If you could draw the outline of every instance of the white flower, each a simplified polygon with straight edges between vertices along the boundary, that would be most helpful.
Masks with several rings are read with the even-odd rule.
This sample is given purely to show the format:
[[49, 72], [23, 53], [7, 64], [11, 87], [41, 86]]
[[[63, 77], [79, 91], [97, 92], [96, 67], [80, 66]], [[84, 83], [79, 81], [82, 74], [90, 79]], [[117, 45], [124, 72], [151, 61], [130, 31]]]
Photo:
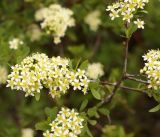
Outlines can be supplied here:
[[101, 63], [92, 63], [94, 64], [89, 64], [88, 69], [87, 67], [87, 72], [86, 72], [88, 77], [92, 79], [98, 79], [96, 78], [100, 77], [104, 75], [103, 66]]
[[43, 136], [46, 137], [53, 137], [53, 134], [51, 133], [47, 130], [47, 131], [43, 133]]
[[54, 38], [54, 43], [57, 44], [61, 42], [60, 38], [63, 37], [64, 37], [66, 31], [68, 27], [71, 27], [75, 25], [75, 21], [73, 17], [72, 18], [73, 13], [72, 11], [66, 8], [64, 8], [57, 4], [52, 4], [48, 7], [46, 7], [41, 9], [36, 12], [35, 16], [36, 20], [40, 20], [44, 22], [41, 23], [41, 28], [45, 30], [47, 34], [49, 34], [53, 36]]
[[140, 70], [140, 72], [147, 75], [149, 84], [148, 87], [148, 88], [152, 88], [156, 90], [160, 89], [160, 51], [158, 50], [150, 50], [147, 54], [143, 56], [144, 61], [146, 62], [144, 68]]
[[23, 129], [22, 130], [22, 136], [20, 137], [34, 137], [34, 131], [30, 128], [25, 128]]
[[[136, 13], [137, 10], [140, 9], [144, 9], [144, 6], [150, 1], [148, 0], [123, 0], [125, 1], [116, 2], [118, 3], [113, 3], [113, 4], [108, 6], [106, 10], [110, 12], [109, 16], [111, 17], [111, 20], [113, 20], [118, 17], [121, 17], [121, 19], [128, 22], [129, 24], [130, 22]], [[142, 28], [142, 27], [143, 26], [139, 27]]]
[[45, 7], [42, 8], [36, 11], [35, 16], [35, 20], [38, 21], [43, 21], [41, 20], [45, 19], [45, 17], [49, 15], [49, 9]]
[[48, 69], [49, 63], [49, 58], [44, 54], [34, 54], [30, 57], [28, 57], [24, 59], [21, 63], [21, 64], [13, 66], [12, 69], [12, 71], [10, 75], [8, 75], [8, 83], [7, 87], [11, 87], [11, 89], [15, 89], [24, 91], [26, 92], [26, 96], [30, 95], [34, 96], [38, 91], [38, 94], [43, 87], [42, 82], [46, 77], [47, 75], [47, 73], [46, 73], [49, 68]]
[[140, 28], [144, 29], [144, 21], [142, 21], [139, 19], [136, 20], [138, 21], [134, 21], [134, 25], [135, 23], [139, 29]]
[[134, 3], [129, 3], [131, 4], [127, 4], [126, 6], [128, 9], [128, 11], [133, 12], [136, 10], [136, 4]]
[[19, 47], [20, 46], [24, 44], [23, 41], [19, 40], [21, 39], [15, 38], [10, 41], [9, 42], [9, 48], [11, 49], [15, 49], [16, 51]]
[[84, 119], [82, 119], [79, 115], [79, 113], [75, 112], [75, 110], [74, 109], [62, 108], [57, 115], [56, 119], [49, 124], [51, 126], [51, 130], [50, 131], [48, 130], [44, 133], [43, 134], [44, 137], [53, 137], [51, 136], [60, 137], [78, 137], [79, 133], [80, 134], [83, 127], [83, 123]]
[[132, 18], [133, 18], [133, 14], [130, 14], [130, 12], [128, 12], [124, 14], [123, 19], [124, 20], [128, 22], [129, 24]]
[[35, 96], [36, 93], [40, 93], [41, 89], [46, 88], [50, 90], [49, 94], [54, 98], [55, 97], [60, 97], [61, 95], [66, 93], [71, 87], [75, 90], [80, 90], [85, 94], [87, 91], [89, 82], [90, 82], [86, 75], [86, 72], [83, 70], [77, 69], [79, 70], [70, 70], [69, 65], [70, 61], [67, 59], [59, 57], [55, 57], [49, 58], [45, 54], [41, 54], [37, 53], [24, 59], [21, 63], [16, 65], [11, 68], [12, 70], [11, 74], [8, 75], [7, 86], [7, 87], [11, 87], [11, 89], [21, 90], [25, 92], [25, 96]]
[[87, 15], [84, 19], [85, 23], [89, 25], [89, 26], [92, 31], [96, 31], [101, 23], [100, 15], [101, 15], [100, 11], [96, 10], [94, 11], [93, 11], [87, 14]]
[[114, 19], [119, 17], [118, 11], [112, 10], [114, 11], [110, 11], [112, 12], [108, 15], [111, 17], [111, 20], [115, 20]]
[[0, 84], [5, 84], [7, 80], [8, 72], [7, 68], [2, 66], [0, 66]]

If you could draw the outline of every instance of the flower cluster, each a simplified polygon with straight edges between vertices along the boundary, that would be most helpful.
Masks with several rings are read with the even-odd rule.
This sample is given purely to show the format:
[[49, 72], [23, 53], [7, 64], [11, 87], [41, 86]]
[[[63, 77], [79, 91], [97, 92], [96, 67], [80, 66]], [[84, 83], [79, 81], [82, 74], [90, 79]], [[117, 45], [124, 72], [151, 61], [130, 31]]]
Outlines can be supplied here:
[[5, 84], [7, 80], [8, 72], [7, 68], [2, 66], [0, 66], [0, 84]]
[[82, 127], [83, 129], [83, 123], [84, 119], [83, 119], [78, 115], [80, 114], [74, 111], [76, 110], [72, 109], [73, 110], [66, 108], [62, 108], [61, 110], [54, 121], [53, 120], [51, 124], [50, 122], [51, 130], [52, 131], [47, 130], [43, 135], [45, 137], [77, 137], [81, 132]]
[[141, 73], [146, 74], [149, 80], [148, 79], [149, 84], [148, 88], [152, 88], [156, 90], [159, 89], [160, 89], [160, 50], [150, 50], [147, 54], [143, 56], [144, 61], [146, 62], [144, 68], [140, 70]]
[[87, 69], [87, 73], [86, 71], [88, 77], [92, 79], [98, 79], [96, 78], [100, 77], [104, 75], [103, 66], [101, 63], [91, 63], [93, 64], [89, 64]]
[[87, 15], [84, 20], [86, 24], [90, 25], [89, 26], [92, 31], [96, 31], [101, 23], [100, 15], [101, 15], [100, 11], [96, 10], [92, 12]]
[[22, 40], [21, 42], [21, 40], [17, 38], [13, 38], [10, 42], [9, 40], [9, 48], [11, 49], [15, 49], [16, 51], [19, 47], [20, 46], [24, 44]]
[[26, 92], [26, 96], [30, 95], [35, 96], [33, 95], [37, 92], [40, 93], [40, 91], [43, 87], [43, 83], [42, 82], [47, 76], [47, 70], [49, 69], [48, 64], [49, 66], [49, 58], [44, 54], [35, 54], [31, 57], [28, 57], [24, 59], [21, 63], [22, 64], [18, 64], [12, 67], [11, 66], [12, 71], [10, 75], [8, 75], [8, 83], [7, 87], [11, 87], [11, 89], [15, 89], [24, 91]]
[[69, 65], [69, 60], [58, 57], [54, 57], [50, 58], [44, 54], [41, 54], [37, 53], [24, 59], [21, 63], [16, 65], [12, 67], [12, 71], [10, 75], [8, 75], [8, 83], [7, 87], [11, 87], [11, 89], [15, 89], [24, 91], [27, 97], [29, 95], [33, 96], [37, 93], [40, 93], [41, 89], [43, 89], [43, 87], [48, 88], [52, 97], [60, 97], [61, 94], [65, 94], [70, 87], [73, 87], [73, 90], [81, 90], [84, 94], [86, 93], [88, 88], [89, 80], [86, 75], [84, 70], [79, 70], [81, 69], [75, 70], [70, 70]]
[[[137, 10], [142, 9], [144, 9], [145, 5], [150, 1], [148, 0], [123, 0], [123, 3], [122, 1], [114, 3], [112, 4], [114, 5], [107, 6], [109, 7], [105, 10], [110, 11], [109, 17], [110, 16], [112, 21], [113, 20], [116, 18], [120, 17], [125, 21], [129, 23], [130, 23], [130, 22], [133, 18], [137, 11]], [[134, 24], [136, 24], [138, 28], [142, 28], [143, 30], [144, 26], [144, 21], [143, 21], [139, 19], [138, 18], [135, 22], [134, 20]]]
[[66, 8], [64, 8], [57, 4], [51, 4], [49, 7], [45, 8], [43, 8], [37, 11], [35, 15], [36, 20], [42, 20], [43, 22], [41, 24], [42, 29], [45, 29], [48, 35], [49, 34], [50, 34], [54, 36], [54, 43], [57, 44], [61, 42], [60, 38], [64, 36], [66, 31], [68, 27], [71, 27], [75, 25], [75, 21], [72, 16], [73, 14], [74, 13], [70, 10]]

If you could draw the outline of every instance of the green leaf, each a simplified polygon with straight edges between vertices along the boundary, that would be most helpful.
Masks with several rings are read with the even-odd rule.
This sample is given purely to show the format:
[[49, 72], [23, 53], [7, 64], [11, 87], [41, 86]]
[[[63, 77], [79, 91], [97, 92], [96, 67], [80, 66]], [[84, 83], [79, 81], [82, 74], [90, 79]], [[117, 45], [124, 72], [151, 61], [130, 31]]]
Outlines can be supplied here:
[[84, 125], [84, 126], [81, 131], [80, 137], [84, 137], [87, 131], [87, 122], [85, 120]]
[[160, 104], [155, 107], [149, 110], [149, 112], [156, 112], [160, 110]]
[[78, 110], [83, 111], [85, 109], [88, 104], [88, 100], [86, 98], [82, 103], [80, 109]]
[[45, 114], [52, 120], [54, 120], [57, 114], [58, 110], [58, 108], [57, 107], [51, 108], [47, 108], [49, 107], [45, 108]]
[[94, 126], [98, 123], [97, 122], [96, 120], [88, 120], [89, 124], [92, 124], [90, 125]]
[[88, 109], [87, 113], [89, 117], [97, 117], [98, 119], [99, 115], [97, 111], [97, 107], [93, 107], [93, 108]]
[[40, 97], [40, 93], [36, 93], [35, 96], [36, 101], [39, 101]]
[[127, 29], [126, 28], [125, 34], [126, 32], [126, 37], [129, 38], [131, 37], [133, 33], [137, 30], [137, 26], [135, 24], [131, 23], [130, 27]]
[[68, 47], [69, 53], [70, 51], [73, 55], [78, 56], [76, 55], [81, 55], [85, 50], [85, 49], [84, 45], [80, 45], [76, 46], [70, 46]]
[[49, 123], [47, 121], [43, 121], [38, 123], [35, 125], [36, 130], [46, 131], [47, 130], [50, 128]]
[[91, 92], [95, 99], [100, 100], [101, 100], [101, 96], [99, 91], [101, 90], [99, 90], [91, 89]]
[[16, 63], [20, 63], [29, 53], [30, 51], [29, 47], [25, 46], [21, 46], [20, 49], [19, 49], [15, 51], [14, 56], [16, 59]]
[[87, 69], [89, 63], [88, 60], [84, 60], [86, 61], [82, 62], [79, 68], [83, 70]]
[[133, 24], [133, 26], [132, 24], [130, 28], [129, 29], [129, 37], [131, 37], [133, 33], [137, 30], [137, 26]]
[[79, 66], [81, 59], [82, 58], [76, 58], [74, 59], [71, 60], [72, 65], [71, 63], [70, 66], [72, 66], [72, 69], [76, 70]]
[[73, 67], [73, 60], [70, 60], [69, 63], [69, 67], [72, 71]]
[[90, 137], [94, 137], [93, 136], [91, 132], [87, 126], [86, 129], [87, 133]]
[[95, 81], [97, 82], [91, 82], [89, 83], [89, 87], [90, 89], [94, 89], [98, 90], [99, 88], [99, 81]]
[[144, 10], [140, 10], [142, 11], [138, 11], [142, 13], [148, 14], [148, 11]]
[[106, 108], [99, 108], [98, 110], [101, 114], [106, 116], [110, 115], [110, 111]]

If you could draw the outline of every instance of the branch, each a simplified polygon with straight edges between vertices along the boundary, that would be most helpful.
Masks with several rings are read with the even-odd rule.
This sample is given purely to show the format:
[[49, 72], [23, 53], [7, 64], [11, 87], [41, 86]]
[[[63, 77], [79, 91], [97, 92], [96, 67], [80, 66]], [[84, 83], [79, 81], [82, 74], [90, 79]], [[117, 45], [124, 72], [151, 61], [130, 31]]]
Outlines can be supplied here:
[[[138, 89], [134, 88], [132, 88], [125, 86], [120, 86], [119, 88], [129, 91], [135, 91], [141, 93], [145, 93], [145, 91], [143, 90]], [[116, 84], [117, 83], [113, 83], [106, 81], [101, 83], [104, 84], [112, 86], [115, 86]]]
[[146, 85], [151, 84], [147, 81], [146, 81], [132, 77], [131, 77], [127, 75], [126, 74], [126, 79], [127, 79], [141, 83], [146, 84]]
[[125, 57], [124, 62], [122, 75], [120, 79], [115, 85], [113, 90], [111, 94], [105, 98], [103, 99], [105, 100], [102, 100], [101, 104], [106, 103], [110, 103], [116, 92], [121, 85], [122, 81], [126, 79], [127, 70], [128, 58], [128, 49], [130, 38], [126, 38], [125, 47]]
[[127, 72], [127, 68], [128, 60], [128, 49], [130, 38], [128, 38], [126, 39], [125, 48], [125, 58], [124, 62], [123, 75], [125, 76]]
[[123, 78], [123, 76], [114, 86], [114, 88], [111, 94], [105, 98], [104, 99], [103, 101], [102, 99], [102, 104], [105, 103], [110, 103], [116, 92], [120, 86], [122, 82]]
[[130, 77], [146, 77], [146, 75], [140, 74], [131, 74], [127, 73], [126, 75]]
[[93, 51], [93, 56], [92, 54], [91, 58], [95, 56], [101, 45], [100, 46], [101, 41], [101, 37], [98, 35], [96, 39], [95, 45]]

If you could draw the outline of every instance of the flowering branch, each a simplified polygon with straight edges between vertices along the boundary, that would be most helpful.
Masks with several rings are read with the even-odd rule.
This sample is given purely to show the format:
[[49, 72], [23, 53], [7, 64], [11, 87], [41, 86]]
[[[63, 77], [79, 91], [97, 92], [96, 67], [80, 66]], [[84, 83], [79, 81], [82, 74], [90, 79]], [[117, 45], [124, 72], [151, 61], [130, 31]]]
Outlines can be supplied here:
[[[130, 38], [128, 37], [126, 38], [125, 47], [125, 57], [124, 62], [122, 75], [120, 79], [114, 86], [112, 93], [108, 96], [104, 98], [104, 101], [103, 99], [101, 103], [103, 104], [104, 103], [110, 103], [116, 92], [121, 86], [121, 84], [126, 78], [127, 71], [128, 57], [128, 50]], [[128, 29], [128, 23], [126, 23], [126, 29]]]
[[[134, 20], [132, 20], [135, 13], [136, 9], [143, 9], [146, 3], [148, 3], [148, 1], [143, 1], [143, 7], [141, 4], [141, 7], [139, 2], [135, 2], [135, 3], [131, 1], [125, 0], [127, 1], [122, 2], [118, 2], [113, 4], [114, 5], [108, 6], [109, 7], [105, 10], [110, 11], [109, 17], [110, 16], [112, 21], [113, 20], [116, 18], [122, 17], [122, 20], [125, 21], [125, 32], [126, 36], [125, 47], [125, 56], [124, 60], [123, 71], [120, 79], [117, 83], [113, 84], [108, 83], [112, 86], [114, 86], [112, 93], [108, 96], [103, 99], [105, 100], [102, 100], [101, 104], [106, 103], [112, 102], [111, 101], [114, 96], [116, 92], [119, 88], [122, 88], [121, 85], [122, 82], [127, 79], [136, 81], [147, 84], [149, 83], [138, 79], [133, 78], [128, 76], [127, 73], [128, 55], [128, 50], [130, 38], [131, 37], [133, 33], [130, 29], [132, 27], [134, 27], [129, 23]], [[134, 21], [134, 24], [137, 25], [137, 28], [141, 28], [144, 29], [144, 21], [142, 21], [139, 19], [136, 20], [138, 21]], [[130, 88], [122, 87], [129, 90], [135, 90], [135, 89]], [[136, 90], [137, 91], [137, 88]]]

